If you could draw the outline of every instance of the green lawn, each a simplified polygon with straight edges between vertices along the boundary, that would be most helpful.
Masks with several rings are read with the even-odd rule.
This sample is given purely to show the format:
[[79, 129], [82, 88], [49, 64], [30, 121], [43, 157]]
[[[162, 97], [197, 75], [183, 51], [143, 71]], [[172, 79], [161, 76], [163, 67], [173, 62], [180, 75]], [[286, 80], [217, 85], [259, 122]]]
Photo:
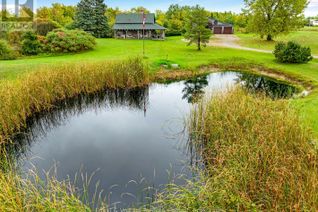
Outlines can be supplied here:
[[[318, 85], [318, 61], [317, 59], [307, 64], [300, 64], [302, 65], [292, 64], [288, 65], [275, 63], [274, 56], [270, 54], [245, 51], [235, 49], [212, 47], [207, 47], [200, 52], [196, 50], [194, 46], [189, 47], [183, 42], [181, 37], [168, 38], [166, 41], [145, 41], [147, 60], [152, 67], [152, 71], [156, 71], [160, 65], [160, 61], [165, 60], [169, 60], [180, 65], [183, 68], [195, 68], [202, 65], [221, 63], [231, 64], [234, 63], [253, 63], [260, 64], [266, 67], [276, 69], [280, 71], [297, 77], [307, 81], [311, 81], [312, 84]], [[54, 66], [69, 63], [91, 62], [105, 60], [115, 60], [142, 54], [142, 41], [130, 40], [99, 39], [98, 44], [95, 50], [79, 54], [72, 54], [56, 56], [39, 56], [31, 58], [26, 58], [13, 61], [0, 61], [0, 77], [2, 80], [9, 79], [13, 79], [22, 73], [34, 70], [43, 65]], [[295, 100], [291, 101], [300, 108], [304, 119], [308, 121], [318, 135], [318, 91], [316, 91], [307, 98]], [[318, 32], [315, 38], [318, 42]]]
[[[193, 68], [202, 65], [232, 60], [233, 61], [247, 60], [273, 68], [281, 69], [287, 72], [298, 74], [307, 77], [314, 78], [318, 83], [318, 74], [315, 73], [318, 68], [317, 61], [302, 65], [289, 65], [277, 64], [271, 54], [259, 53], [226, 48], [210, 47], [205, 48], [200, 52], [195, 49], [195, 47], [187, 47], [180, 37], [172, 37], [174, 38], [169, 38], [165, 41], [145, 41], [147, 60], [155, 70], [159, 65], [159, 60], [169, 60], [180, 65], [184, 68]], [[130, 40], [99, 39], [98, 44], [95, 50], [77, 54], [73, 54], [50, 56], [40, 56], [10, 61], [0, 61], [0, 78], [13, 78], [22, 73], [27, 71], [31, 71], [42, 65], [48, 65], [52, 66], [67, 63], [90, 62], [105, 60], [113, 60], [142, 55], [142, 41]], [[307, 70], [301, 72], [298, 70]]]
[[269, 42], [265, 40], [260, 39], [260, 37], [254, 34], [242, 34], [240, 33], [236, 35], [241, 39], [239, 42], [240, 45], [247, 47], [260, 49], [267, 50], [273, 50], [275, 45], [278, 41], [295, 41], [305, 46], [307, 46], [311, 47], [313, 55], [318, 55], [318, 27], [309, 27], [303, 29], [299, 31], [293, 32], [287, 35], [283, 35], [276, 38], [275, 37], [275, 41]]

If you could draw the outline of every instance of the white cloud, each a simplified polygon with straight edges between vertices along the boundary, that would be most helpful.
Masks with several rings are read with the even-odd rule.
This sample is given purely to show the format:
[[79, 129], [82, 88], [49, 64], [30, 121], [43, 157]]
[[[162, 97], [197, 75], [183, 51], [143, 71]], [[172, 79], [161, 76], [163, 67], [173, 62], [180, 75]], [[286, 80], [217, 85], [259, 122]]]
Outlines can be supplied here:
[[310, 5], [314, 6], [318, 6], [318, 0], [311, 0], [310, 3]]
[[[7, 5], [6, 6], [6, 10], [10, 12], [11, 13], [13, 13], [15, 10], [15, 5], [13, 4], [9, 4]], [[2, 10], [2, 4], [0, 4], [0, 10]]]
[[318, 0], [310, 0], [310, 2], [307, 9], [306, 8], [305, 15], [308, 16], [314, 16], [318, 15]]

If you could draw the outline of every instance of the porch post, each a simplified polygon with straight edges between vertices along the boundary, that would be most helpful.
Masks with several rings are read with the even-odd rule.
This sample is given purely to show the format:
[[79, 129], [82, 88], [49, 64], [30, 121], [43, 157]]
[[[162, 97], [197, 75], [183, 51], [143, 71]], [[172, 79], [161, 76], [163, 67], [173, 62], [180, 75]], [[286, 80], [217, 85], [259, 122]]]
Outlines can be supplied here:
[[162, 39], [165, 39], [165, 30], [162, 30]]

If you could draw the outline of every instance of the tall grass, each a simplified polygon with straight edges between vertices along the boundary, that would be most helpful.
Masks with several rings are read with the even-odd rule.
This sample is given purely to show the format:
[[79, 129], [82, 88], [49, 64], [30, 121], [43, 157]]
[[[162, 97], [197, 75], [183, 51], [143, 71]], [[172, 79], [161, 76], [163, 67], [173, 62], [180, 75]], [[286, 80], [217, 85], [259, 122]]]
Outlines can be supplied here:
[[15, 80], [11, 81], [2, 81], [0, 84], [0, 143], [6, 143], [11, 135], [25, 126], [27, 118], [34, 113], [51, 109], [56, 101], [75, 96], [84, 93], [93, 93], [106, 88], [128, 88], [144, 86], [149, 83], [149, 79], [147, 67], [143, 63], [141, 58], [134, 58], [123, 61], [115, 62], [83, 63], [64, 65], [51, 67], [47, 66], [22, 76]]
[[206, 165], [206, 172], [202, 180], [195, 182], [190, 181], [186, 187], [173, 186], [159, 197], [158, 204], [165, 209], [174, 209], [178, 211], [192, 211], [239, 210], [310, 211], [318, 211], [318, 150], [312, 142], [310, 132], [302, 127], [296, 111], [291, 108], [286, 101], [279, 101], [275, 102], [263, 96], [256, 98], [247, 94], [243, 90], [239, 89], [227, 93], [214, 96], [210, 99], [199, 104], [192, 112], [189, 123], [190, 143], [199, 151]]
[[52, 177], [47, 178], [46, 182], [40, 180], [40, 178], [36, 175], [32, 175], [35, 177], [32, 179], [23, 179], [18, 175], [13, 172], [6, 173], [0, 172], [0, 211], [90, 211], [90, 208], [80, 201], [80, 199], [77, 195], [77, 189], [69, 181], [65, 181], [61, 182]]

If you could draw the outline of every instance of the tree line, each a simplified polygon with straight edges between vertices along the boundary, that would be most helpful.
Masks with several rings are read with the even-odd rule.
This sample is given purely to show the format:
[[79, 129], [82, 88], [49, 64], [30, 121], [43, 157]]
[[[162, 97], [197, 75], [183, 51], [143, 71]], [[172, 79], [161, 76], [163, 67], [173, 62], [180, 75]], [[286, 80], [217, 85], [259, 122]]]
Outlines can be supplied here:
[[[241, 13], [227, 12], [212, 12], [201, 8], [200, 15], [203, 15], [205, 20], [208, 18], [216, 19], [221, 22], [229, 23], [234, 25], [236, 31], [257, 33], [261, 37], [270, 41], [278, 35], [289, 32], [298, 28], [306, 25], [308, 21], [304, 16], [304, 11], [310, 0], [244, 0], [245, 5]], [[113, 36], [112, 27], [115, 23], [116, 15], [120, 13], [150, 13], [149, 9], [142, 7], [137, 7], [133, 8], [128, 11], [123, 11], [118, 8], [107, 7], [103, 0], [82, 0], [75, 6], [67, 6], [63, 4], [55, 3], [48, 7], [42, 7], [37, 9], [35, 16], [35, 22], [41, 22], [42, 24], [46, 21], [55, 27], [60, 27], [68, 29], [73, 29], [77, 28], [86, 31], [99, 38], [109, 37]], [[191, 10], [196, 7], [182, 6], [178, 4], [171, 4], [167, 11], [157, 10], [155, 11], [157, 23], [167, 28], [166, 36], [181, 35], [186, 35], [188, 22], [191, 17]]]
[[[36, 16], [37, 18], [50, 20], [55, 22], [64, 27], [71, 28], [76, 26], [77, 17], [81, 19], [81, 17], [75, 15], [78, 14], [84, 14], [82, 13], [90, 14], [88, 22], [94, 16], [98, 15], [92, 11], [87, 10], [89, 4], [94, 4], [92, 0], [83, 0], [76, 6], [67, 6], [63, 4], [57, 3], [52, 4], [52, 6], [48, 7], [42, 7], [37, 9]], [[167, 11], [157, 10], [155, 11], [156, 19], [157, 23], [167, 28], [167, 36], [180, 35], [185, 34], [186, 21], [191, 9], [191, 6], [182, 6], [178, 4], [172, 4]], [[216, 19], [220, 21], [232, 24], [239, 30], [244, 30], [247, 25], [247, 17], [244, 13], [224, 12], [212, 12], [205, 10], [207, 17]], [[112, 37], [112, 33], [111, 29], [115, 22], [116, 15], [122, 13], [150, 13], [149, 9], [142, 7], [136, 7], [131, 9], [127, 11], [121, 10], [117, 7], [117, 8], [106, 7], [106, 5], [100, 2], [98, 8], [102, 9], [99, 11], [104, 11], [103, 17], [98, 17], [104, 20], [108, 23], [108, 31], [107, 35]]]

